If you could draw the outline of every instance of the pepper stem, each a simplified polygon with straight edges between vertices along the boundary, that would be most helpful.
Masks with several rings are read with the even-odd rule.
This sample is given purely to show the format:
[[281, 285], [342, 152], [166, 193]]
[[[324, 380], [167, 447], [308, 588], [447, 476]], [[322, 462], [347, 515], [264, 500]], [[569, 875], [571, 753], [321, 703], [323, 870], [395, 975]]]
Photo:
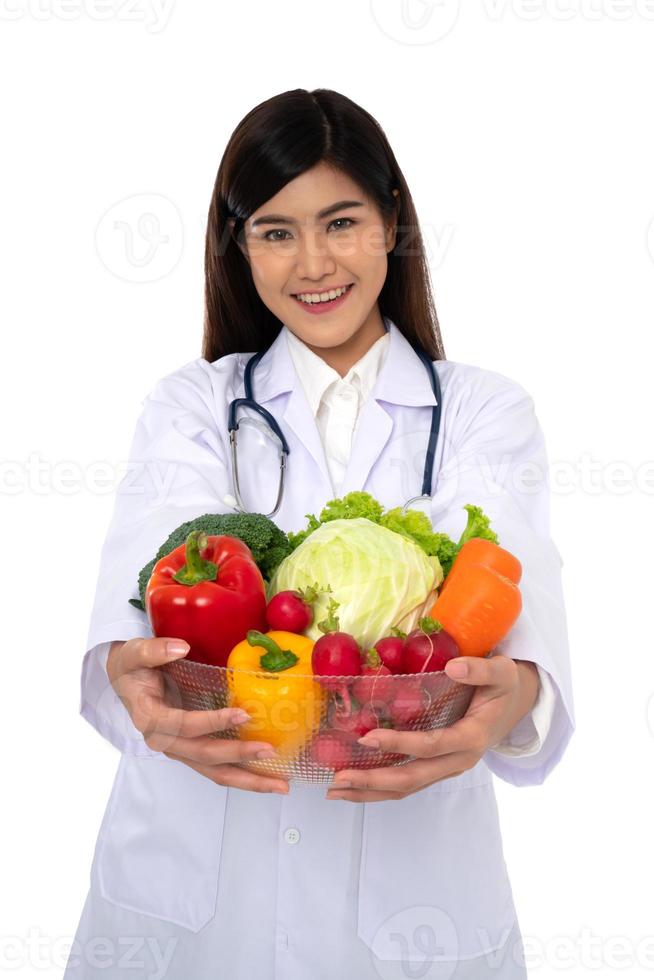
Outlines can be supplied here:
[[246, 635], [247, 641], [250, 645], [263, 647], [266, 651], [260, 658], [260, 664], [263, 669], [272, 672], [278, 672], [289, 668], [298, 662], [299, 657], [290, 650], [284, 650], [269, 636], [256, 630], [249, 630]]
[[180, 584], [191, 586], [203, 581], [215, 581], [218, 574], [218, 566], [214, 563], [201, 557], [200, 552], [206, 548], [208, 543], [206, 534], [199, 530], [194, 530], [189, 533], [185, 543], [185, 551], [186, 563], [171, 577]]

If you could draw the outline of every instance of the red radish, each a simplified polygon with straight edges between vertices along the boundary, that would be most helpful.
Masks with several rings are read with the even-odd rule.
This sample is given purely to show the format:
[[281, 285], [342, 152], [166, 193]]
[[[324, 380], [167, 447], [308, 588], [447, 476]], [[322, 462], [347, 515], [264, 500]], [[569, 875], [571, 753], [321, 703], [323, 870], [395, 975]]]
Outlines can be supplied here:
[[[327, 618], [317, 626], [324, 634], [315, 642], [312, 653], [312, 671], [319, 679], [320, 683], [328, 689], [338, 691], [349, 709], [350, 697], [347, 685], [341, 678], [361, 674], [361, 650], [354, 637], [339, 630], [339, 621], [335, 613], [339, 603], [330, 597]], [[329, 677], [337, 678], [330, 682]]]
[[396, 627], [391, 627], [391, 635], [384, 637], [376, 642], [374, 648], [377, 652], [382, 662], [394, 675], [402, 672], [402, 660], [406, 634]]
[[282, 630], [301, 634], [312, 624], [314, 615], [313, 604], [316, 600], [320, 591], [317, 582], [315, 586], [311, 586], [303, 590], [288, 590], [280, 592], [273, 596], [267, 604], [266, 618], [270, 630]]
[[403, 658], [403, 673], [418, 673], [442, 671], [449, 660], [459, 655], [459, 649], [455, 641], [442, 627], [440, 623], [427, 617], [423, 617], [419, 622], [419, 628], [410, 633], [405, 642]]
[[330, 769], [340, 769], [347, 768], [353, 760], [353, 747], [352, 740], [345, 733], [325, 731], [314, 739], [310, 750], [312, 760], [322, 767]]
[[361, 677], [352, 684], [352, 693], [359, 703], [364, 703], [370, 701], [387, 702], [393, 699], [394, 693], [394, 684], [390, 669], [383, 664], [376, 648], [372, 648], [366, 652], [362, 662]]
[[413, 725], [428, 707], [429, 697], [423, 689], [419, 678], [403, 678], [395, 681], [395, 695], [389, 707], [391, 726]]
[[361, 673], [361, 654], [359, 646], [351, 635], [338, 631], [319, 637], [314, 645], [312, 655], [312, 667], [313, 673], [321, 677], [335, 676], [339, 677], [356, 675]]
[[330, 708], [328, 714], [328, 720], [332, 729], [344, 734], [348, 734], [357, 738], [376, 728], [384, 727], [388, 719], [388, 711], [384, 710], [386, 706], [369, 704], [363, 705], [360, 708], [348, 711], [345, 707], [335, 703]]

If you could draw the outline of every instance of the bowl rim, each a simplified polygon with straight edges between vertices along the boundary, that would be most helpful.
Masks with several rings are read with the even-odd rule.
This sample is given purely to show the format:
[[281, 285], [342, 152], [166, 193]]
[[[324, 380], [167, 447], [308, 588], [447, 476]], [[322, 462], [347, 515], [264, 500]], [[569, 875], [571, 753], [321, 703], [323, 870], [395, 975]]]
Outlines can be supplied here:
[[[395, 674], [393, 673], [379, 675], [369, 674], [343, 675], [327, 675], [305, 674], [297, 672], [291, 673], [292, 667], [282, 671], [248, 670], [241, 668], [214, 665], [186, 659], [186, 657], [180, 657], [160, 665], [164, 670], [173, 669], [178, 665], [190, 664], [192, 670], [216, 671], [218, 677], [222, 674], [257, 677], [266, 677], [283, 676], [306, 680], [311, 680], [319, 683], [323, 681], [332, 683], [337, 681], [348, 682], [354, 682], [359, 679], [380, 677], [394, 679], [418, 679], [422, 677], [434, 677], [443, 676], [453, 684], [467, 686], [446, 674], [445, 670]], [[478, 659], [486, 659], [497, 651], [493, 650]]]

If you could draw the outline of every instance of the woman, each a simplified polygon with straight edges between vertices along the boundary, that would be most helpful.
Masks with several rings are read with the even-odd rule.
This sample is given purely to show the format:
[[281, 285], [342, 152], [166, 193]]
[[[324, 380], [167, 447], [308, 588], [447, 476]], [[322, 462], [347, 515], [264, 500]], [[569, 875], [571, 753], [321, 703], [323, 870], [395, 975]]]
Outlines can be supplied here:
[[[162, 379], [145, 399], [134, 437], [128, 479], [120, 488], [103, 553], [82, 675], [82, 715], [123, 753], [96, 847], [88, 893], [65, 977], [152, 976], [324, 980], [417, 976], [525, 978], [521, 940], [503, 853], [491, 773], [517, 785], [541, 783], [561, 757], [575, 727], [559, 556], [550, 538], [546, 452], [532, 399], [517, 383], [497, 373], [445, 360], [417, 218], [408, 188], [382, 129], [366, 111], [335, 91], [299, 89], [279, 95], [252, 109], [233, 133], [219, 169], [209, 212], [206, 247], [206, 315], [203, 355]], [[266, 351], [253, 376], [255, 397], [279, 422], [290, 447], [285, 493], [273, 519], [286, 531], [297, 530], [332, 497], [364, 488], [389, 508], [419, 494], [435, 395], [416, 347], [424, 348], [441, 384], [441, 424], [427, 509], [435, 527], [459, 538], [468, 501], [484, 507], [502, 544], [522, 559], [523, 613], [493, 658], [461, 658], [475, 691], [467, 716], [438, 734], [371, 732], [387, 748], [415, 757], [401, 767], [340, 773], [335, 789], [254, 774], [236, 763], [271, 749], [270, 744], [209, 739], [208, 733], [238, 723], [229, 710], [185, 712], [164, 704], [158, 665], [187, 651], [173, 638], [152, 638], [146, 617], [126, 602], [137, 575], [172, 529], [203, 512], [227, 512], [234, 500], [227, 421], [228, 404], [244, 394], [244, 367], [254, 351]], [[239, 453], [240, 492], [248, 510], [269, 513], [276, 502], [278, 455], [244, 442]]]

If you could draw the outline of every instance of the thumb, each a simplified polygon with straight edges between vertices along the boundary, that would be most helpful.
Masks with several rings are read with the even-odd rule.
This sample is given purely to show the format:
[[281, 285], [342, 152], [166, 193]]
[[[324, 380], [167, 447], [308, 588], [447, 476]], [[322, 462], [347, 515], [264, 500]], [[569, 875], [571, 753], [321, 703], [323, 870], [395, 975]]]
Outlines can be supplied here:
[[494, 683], [497, 678], [493, 676], [494, 673], [488, 658], [479, 656], [459, 656], [453, 658], [446, 663], [444, 670], [448, 677], [459, 682], [472, 685], [484, 685]]
[[445, 665], [444, 671], [450, 679], [463, 682], [470, 682], [470, 667], [469, 662], [472, 658], [457, 656], [448, 661]]
[[510, 682], [510, 677], [515, 668], [510, 658], [499, 654], [490, 655], [481, 656], [454, 657], [445, 664], [445, 673], [453, 680], [463, 683], [478, 686], [485, 685], [504, 686]]

